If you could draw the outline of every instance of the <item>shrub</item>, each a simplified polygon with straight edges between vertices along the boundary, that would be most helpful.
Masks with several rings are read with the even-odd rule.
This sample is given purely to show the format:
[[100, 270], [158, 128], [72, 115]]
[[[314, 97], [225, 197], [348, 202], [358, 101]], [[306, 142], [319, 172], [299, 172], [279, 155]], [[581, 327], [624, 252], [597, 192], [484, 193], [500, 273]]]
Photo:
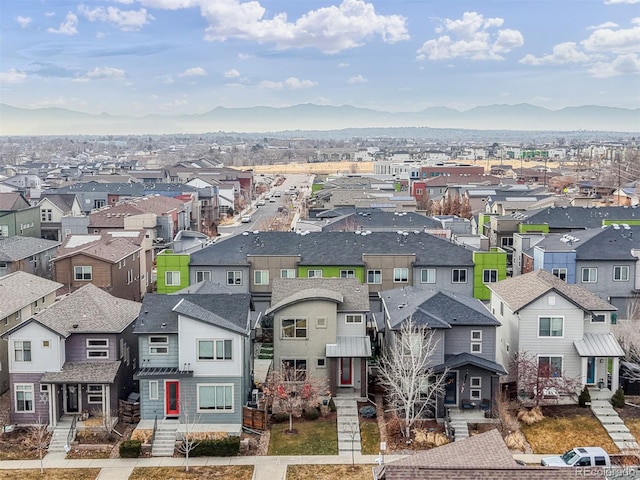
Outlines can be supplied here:
[[443, 433], [427, 431], [422, 429], [414, 429], [414, 436], [415, 442], [422, 446], [426, 446], [430, 448], [441, 446], [449, 443], [449, 439]]
[[613, 406], [613, 407], [622, 408], [625, 406], [625, 401], [624, 392], [622, 388], [618, 388], [611, 398], [611, 402]]
[[528, 425], [532, 425], [544, 419], [544, 416], [541, 411], [540, 407], [535, 407], [530, 410], [520, 410], [517, 415], [517, 419]]
[[526, 445], [526, 439], [524, 435], [521, 431], [517, 431], [509, 434], [505, 439], [506, 444], [509, 449], [521, 451], [525, 451]]
[[223, 457], [234, 456], [239, 453], [240, 445], [240, 437], [236, 436], [231, 436], [217, 440], [203, 440], [191, 451], [190, 456], [194, 457], [201, 456], [210, 456]]
[[328, 406], [330, 411], [332, 412], [336, 412], [337, 410], [337, 408], [333, 399], [334, 398], [330, 398]]
[[591, 402], [591, 399], [590, 394], [586, 385], [585, 385], [578, 398], [579, 404], [582, 408], [586, 407], [587, 403]]
[[285, 413], [276, 413], [271, 416], [271, 418], [273, 423], [281, 423], [288, 422], [289, 420], [289, 415]]
[[387, 434], [388, 438], [394, 438], [400, 436], [404, 436], [403, 424], [397, 415], [393, 414], [389, 419], [386, 426]]
[[320, 413], [317, 409], [313, 408], [315, 409], [307, 410], [303, 411], [303, 417], [307, 420], [316, 420], [320, 417]]
[[122, 458], [136, 458], [140, 456], [141, 450], [142, 442], [138, 440], [127, 440], [120, 443], [119, 448], [119, 456]]
[[359, 412], [362, 417], [367, 418], [376, 418], [376, 408], [372, 406], [365, 406], [361, 408], [360, 408]]

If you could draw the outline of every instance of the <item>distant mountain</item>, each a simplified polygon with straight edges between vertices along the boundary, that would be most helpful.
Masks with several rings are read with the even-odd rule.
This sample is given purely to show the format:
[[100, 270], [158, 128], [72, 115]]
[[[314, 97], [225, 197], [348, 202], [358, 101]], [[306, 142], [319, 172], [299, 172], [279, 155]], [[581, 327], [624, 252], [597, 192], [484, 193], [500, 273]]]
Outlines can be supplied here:
[[218, 107], [202, 114], [150, 115], [139, 117], [103, 114], [99, 115], [83, 113], [61, 108], [23, 109], [0, 103], [0, 135], [142, 134], [229, 132], [275, 132], [287, 130], [335, 130], [353, 128], [377, 128], [420, 127], [487, 130], [556, 131], [594, 130], [612, 132], [640, 132], [640, 109], [629, 109], [599, 106], [570, 107], [555, 111], [527, 104], [509, 105], [489, 105], [461, 111], [443, 107], [435, 107], [416, 112], [387, 112], [351, 106], [326, 106], [311, 104], [303, 104], [282, 108], [265, 107], [235, 108]]

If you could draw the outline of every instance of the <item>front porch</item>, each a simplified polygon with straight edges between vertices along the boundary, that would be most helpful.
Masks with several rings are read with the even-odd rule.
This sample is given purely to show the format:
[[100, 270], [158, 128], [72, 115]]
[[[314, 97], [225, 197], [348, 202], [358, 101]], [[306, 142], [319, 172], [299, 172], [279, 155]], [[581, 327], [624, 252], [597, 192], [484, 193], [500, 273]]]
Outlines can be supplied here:
[[574, 345], [580, 358], [581, 366], [581, 378], [582, 384], [591, 387], [597, 387], [598, 390], [609, 390], [614, 393], [619, 387], [619, 380], [620, 358], [625, 356], [624, 352], [612, 334], [599, 334], [585, 333], [582, 339], [574, 341]]

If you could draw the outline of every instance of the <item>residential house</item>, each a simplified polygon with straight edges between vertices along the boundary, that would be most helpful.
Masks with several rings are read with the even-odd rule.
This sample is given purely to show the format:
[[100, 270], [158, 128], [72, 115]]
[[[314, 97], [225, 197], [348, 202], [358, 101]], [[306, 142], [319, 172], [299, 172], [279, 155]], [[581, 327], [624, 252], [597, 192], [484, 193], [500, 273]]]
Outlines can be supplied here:
[[326, 379], [332, 396], [336, 396], [338, 392], [347, 390], [354, 392], [356, 396], [366, 398], [368, 391], [367, 359], [371, 356], [371, 341], [367, 334], [367, 316], [369, 309], [369, 291], [367, 285], [354, 278], [273, 278], [271, 305], [265, 312], [265, 317], [273, 319], [274, 339], [274, 368], [279, 369], [291, 380], [303, 380], [307, 378]]
[[[625, 354], [611, 332], [611, 324], [616, 322], [616, 307], [581, 286], [567, 283], [546, 270], [538, 270], [520, 276], [507, 279], [490, 285], [491, 294], [490, 309], [503, 325], [498, 329], [497, 352], [498, 361], [512, 369], [511, 362], [515, 353], [526, 353], [537, 359], [539, 370], [550, 376], [562, 376], [576, 380], [582, 385], [598, 385], [606, 387], [609, 372], [611, 388], [614, 392], [618, 388], [619, 360]], [[569, 397], [566, 401], [578, 401]], [[511, 372], [515, 378], [517, 372]]]
[[164, 295], [146, 294], [135, 328], [140, 352], [140, 363], [135, 375], [140, 387], [141, 420], [177, 418], [182, 414], [188, 414], [199, 423], [207, 425], [207, 431], [240, 435], [242, 424], [242, 407], [248, 398], [252, 382], [251, 372], [252, 344], [250, 339], [252, 302], [248, 294], [230, 293], [206, 281], [195, 293]]
[[[22, 322], [41, 310], [54, 303], [56, 296], [56, 292], [62, 285], [47, 279], [20, 271], [0, 277], [0, 326], [0, 335]], [[5, 392], [9, 387], [8, 352], [8, 343], [0, 340], [0, 393]]]
[[84, 215], [77, 197], [73, 194], [60, 194], [55, 193], [51, 194], [43, 194], [36, 205], [40, 208], [42, 238], [59, 241], [62, 241], [67, 234], [72, 232], [64, 232], [62, 229], [62, 217], [67, 216], [74, 216], [79, 217]]
[[60, 242], [33, 237], [13, 236], [6, 238], [0, 237], [0, 277], [13, 272], [21, 271], [51, 279], [52, 275], [51, 260], [55, 255]]
[[132, 372], [136, 369], [137, 353], [137, 344], [133, 335], [133, 325], [140, 309], [139, 303], [115, 297], [90, 284], [62, 298], [49, 307], [10, 329], [1, 336], [9, 344], [9, 361], [11, 422], [21, 425], [27, 425], [39, 422], [55, 426], [62, 415], [74, 415], [84, 413], [96, 413], [110, 420], [117, 411], [119, 399], [126, 399], [134, 389]]
[[142, 260], [146, 255], [141, 245], [144, 235], [144, 231], [128, 231], [123, 233], [131, 235], [130, 237], [120, 235], [113, 236], [106, 233], [102, 235], [69, 235], [60, 247], [56, 256], [53, 260], [55, 280], [64, 285], [68, 292], [74, 291], [88, 284], [92, 284], [120, 298], [139, 302], [146, 291], [149, 272], [145, 272]]
[[[343, 208], [338, 210], [339, 217], [330, 218], [324, 214], [318, 215], [318, 218], [325, 218], [325, 223], [322, 227], [323, 231], [353, 231], [378, 232], [384, 231], [391, 232], [397, 232], [398, 230], [439, 232], [443, 230], [442, 225], [439, 221], [427, 216], [412, 212], [390, 212], [377, 208], [365, 208], [361, 209], [353, 208]], [[446, 236], [443, 232], [442, 236]]]
[[28, 200], [21, 194], [17, 192], [10, 192], [8, 193], [0, 193], [0, 239], [17, 235], [23, 236], [41, 238], [40, 213], [38, 206], [31, 206]]
[[435, 416], [439, 418], [445, 416], [445, 407], [459, 407], [486, 404], [484, 408], [490, 408], [499, 392], [499, 378], [507, 373], [496, 357], [496, 331], [500, 323], [481, 301], [468, 296], [436, 289], [414, 286], [379, 292], [383, 307], [381, 316], [376, 318], [380, 348], [384, 349], [396, 342], [402, 328], [407, 322], [412, 321], [414, 328], [433, 332], [433, 339], [436, 343], [436, 349], [428, 365], [437, 373], [447, 372], [444, 396], [437, 401]]

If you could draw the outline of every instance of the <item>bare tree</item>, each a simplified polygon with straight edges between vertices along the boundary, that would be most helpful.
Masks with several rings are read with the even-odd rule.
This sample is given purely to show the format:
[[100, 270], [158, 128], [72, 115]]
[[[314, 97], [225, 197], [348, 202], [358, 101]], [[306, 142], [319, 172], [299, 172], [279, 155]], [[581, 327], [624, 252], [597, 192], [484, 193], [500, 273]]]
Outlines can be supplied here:
[[48, 425], [43, 423], [39, 416], [36, 423], [28, 427], [28, 433], [27, 440], [31, 447], [37, 451], [40, 462], [40, 474], [44, 473], [44, 468], [43, 464], [44, 452], [47, 451], [50, 439], [50, 435], [48, 431]]
[[421, 194], [416, 196], [417, 205], [417, 209], [426, 211], [430, 216], [433, 205], [433, 203], [430, 197], [428, 189], [425, 186]]
[[612, 328], [614, 335], [625, 353], [624, 360], [633, 364], [638, 365], [638, 369], [624, 369], [623, 377], [631, 381], [635, 381], [640, 380], [640, 296], [636, 295], [628, 301], [627, 306], [626, 319], [622, 320], [618, 320], [617, 324]]
[[434, 406], [439, 395], [444, 393], [445, 379], [449, 370], [436, 374], [431, 361], [438, 344], [438, 340], [434, 338], [434, 331], [429, 329], [417, 327], [411, 317], [400, 328], [378, 362], [379, 382], [386, 390], [386, 398], [393, 411], [400, 412], [404, 415], [404, 436], [409, 439], [411, 427], [420, 416]]
[[196, 432], [196, 425], [199, 424], [199, 416], [191, 413], [188, 402], [184, 399], [180, 401], [181, 419], [184, 426], [184, 432], [181, 433], [181, 441], [177, 447], [179, 452], [184, 454], [186, 459], [185, 466], [185, 470], [189, 472], [189, 464], [190, 452], [194, 450], [200, 443]]
[[352, 467], [356, 466], [355, 465], [355, 459], [354, 450], [353, 446], [356, 438], [360, 433], [360, 427], [358, 423], [354, 421], [346, 423], [343, 427], [342, 431], [350, 437], [351, 441], [351, 447]]

